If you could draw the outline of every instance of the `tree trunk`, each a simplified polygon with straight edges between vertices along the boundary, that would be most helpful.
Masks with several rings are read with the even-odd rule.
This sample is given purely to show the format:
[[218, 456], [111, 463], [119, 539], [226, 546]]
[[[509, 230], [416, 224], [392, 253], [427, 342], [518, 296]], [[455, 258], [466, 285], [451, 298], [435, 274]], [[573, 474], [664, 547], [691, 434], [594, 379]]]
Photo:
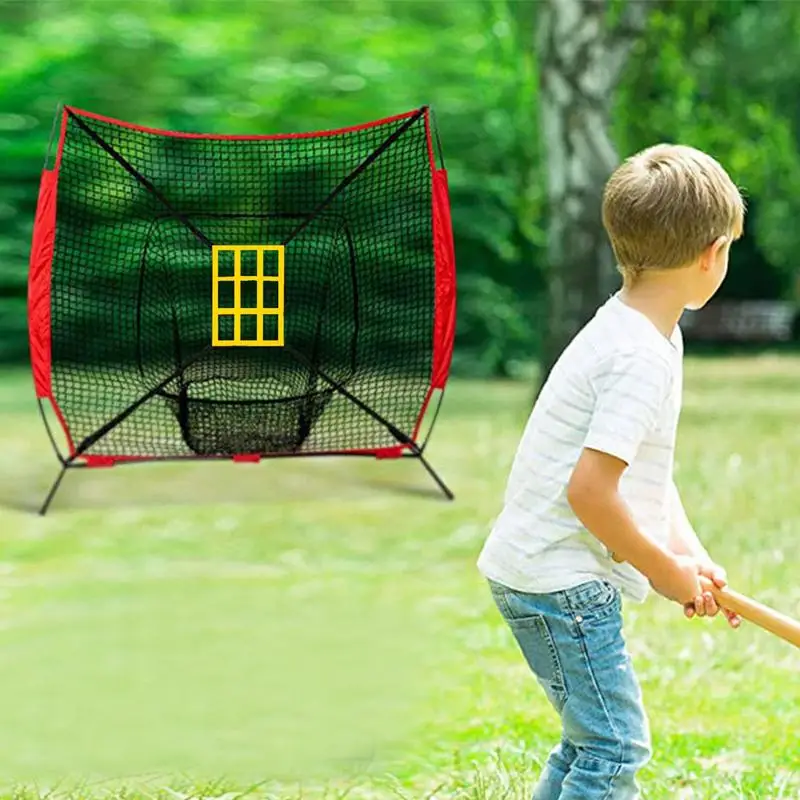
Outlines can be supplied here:
[[628, 0], [616, 24], [608, 22], [607, 0], [544, 0], [540, 8], [537, 39], [540, 80], [540, 113], [546, 162], [549, 212], [548, 229], [548, 311], [541, 366], [545, 377], [569, 341], [593, 314], [599, 302], [619, 285], [612, 252], [601, 222], [601, 206], [604, 184], [618, 163], [618, 155], [609, 134], [613, 92], [632, 45], [644, 29], [647, 15], [646, 0]]

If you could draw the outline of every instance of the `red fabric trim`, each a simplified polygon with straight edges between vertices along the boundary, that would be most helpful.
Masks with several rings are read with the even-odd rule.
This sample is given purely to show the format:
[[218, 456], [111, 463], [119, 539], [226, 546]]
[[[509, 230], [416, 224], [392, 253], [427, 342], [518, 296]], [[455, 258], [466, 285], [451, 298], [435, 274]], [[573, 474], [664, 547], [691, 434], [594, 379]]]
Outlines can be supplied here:
[[239, 455], [234, 455], [232, 458], [233, 461], [237, 463], [258, 463], [261, 459], [261, 455], [257, 454], [241, 454]]
[[31, 362], [35, 391], [38, 398], [48, 400], [65, 435], [71, 457], [75, 454], [75, 446], [65, 418], [53, 395], [52, 388], [51, 293], [51, 273], [56, 227], [56, 207], [58, 172], [66, 129], [66, 112], [63, 117], [55, 167], [51, 170], [44, 170], [41, 176], [29, 263], [28, 290], [28, 321]]
[[72, 107], [67, 108], [74, 114], [146, 133], [167, 136], [183, 138], [232, 140], [265, 140], [307, 138], [338, 135], [358, 131], [409, 118], [418, 112], [418, 109], [401, 114], [353, 126], [323, 131], [296, 133], [260, 135], [232, 135], [179, 132], [153, 128], [137, 125]]
[[456, 284], [454, 248], [447, 173], [445, 169], [439, 169], [434, 173], [433, 188], [433, 225], [435, 264], [435, 303], [433, 357], [431, 384], [432, 389], [444, 389], [450, 369], [455, 331], [456, 313]]
[[[157, 457], [146, 456], [116, 455], [101, 455], [83, 454], [78, 457], [84, 462], [86, 467], [97, 467], [110, 466], [117, 463], [126, 462], [159, 461]], [[186, 460], [190, 460], [195, 457], [186, 457]]]
[[51, 380], [50, 286], [55, 224], [57, 171], [53, 170], [44, 170], [41, 176], [33, 234], [29, 265], [28, 288], [28, 318], [30, 353], [36, 396], [40, 398], [49, 398], [52, 391]]
[[116, 460], [114, 457], [101, 455], [85, 455], [84, 458], [87, 467], [110, 467], [114, 466]]
[[380, 460], [385, 459], [400, 458], [408, 447], [405, 445], [398, 445], [398, 446], [382, 448], [374, 451], [375, 458]]

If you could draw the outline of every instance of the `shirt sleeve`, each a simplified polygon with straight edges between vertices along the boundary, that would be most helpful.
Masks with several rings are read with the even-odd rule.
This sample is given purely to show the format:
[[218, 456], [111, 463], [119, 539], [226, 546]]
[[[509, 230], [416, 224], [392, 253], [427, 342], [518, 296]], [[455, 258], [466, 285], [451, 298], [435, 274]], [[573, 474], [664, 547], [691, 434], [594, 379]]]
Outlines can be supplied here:
[[606, 365], [596, 380], [596, 400], [584, 447], [607, 453], [620, 459], [628, 464], [632, 462], [644, 438], [657, 427], [662, 409], [670, 394], [672, 377], [669, 363], [655, 353], [635, 352], [618, 355]]

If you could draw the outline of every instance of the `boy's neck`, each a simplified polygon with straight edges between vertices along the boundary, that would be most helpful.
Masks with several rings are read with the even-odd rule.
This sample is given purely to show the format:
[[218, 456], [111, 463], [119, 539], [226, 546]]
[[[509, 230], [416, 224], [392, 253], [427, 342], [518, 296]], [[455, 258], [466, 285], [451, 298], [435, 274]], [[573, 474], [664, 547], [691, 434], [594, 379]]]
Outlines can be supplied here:
[[665, 337], [670, 338], [686, 306], [685, 289], [676, 281], [674, 273], [670, 274], [652, 274], [639, 277], [635, 280], [625, 280], [624, 284], [619, 296], [622, 302], [646, 316]]

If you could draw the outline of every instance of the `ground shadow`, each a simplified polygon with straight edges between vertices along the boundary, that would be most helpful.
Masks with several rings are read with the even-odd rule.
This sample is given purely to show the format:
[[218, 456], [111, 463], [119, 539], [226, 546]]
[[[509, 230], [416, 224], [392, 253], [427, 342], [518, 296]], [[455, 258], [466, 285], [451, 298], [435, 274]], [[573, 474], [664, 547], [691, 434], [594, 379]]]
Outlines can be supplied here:
[[[96, 469], [76, 468], [67, 471], [47, 514], [105, 509], [161, 507], [190, 507], [196, 505], [232, 504], [257, 506], [277, 502], [309, 502], [331, 500], [360, 501], [399, 495], [427, 500], [444, 499], [442, 492], [418, 464], [405, 462], [377, 463], [372, 460], [341, 457], [266, 460], [258, 464], [239, 465], [228, 462], [175, 464], [143, 463]], [[25, 473], [4, 468], [0, 474], [0, 508], [27, 514], [38, 514], [59, 471], [59, 465], [55, 463], [49, 467], [43, 464], [30, 467]], [[380, 478], [370, 473], [380, 471]]]

